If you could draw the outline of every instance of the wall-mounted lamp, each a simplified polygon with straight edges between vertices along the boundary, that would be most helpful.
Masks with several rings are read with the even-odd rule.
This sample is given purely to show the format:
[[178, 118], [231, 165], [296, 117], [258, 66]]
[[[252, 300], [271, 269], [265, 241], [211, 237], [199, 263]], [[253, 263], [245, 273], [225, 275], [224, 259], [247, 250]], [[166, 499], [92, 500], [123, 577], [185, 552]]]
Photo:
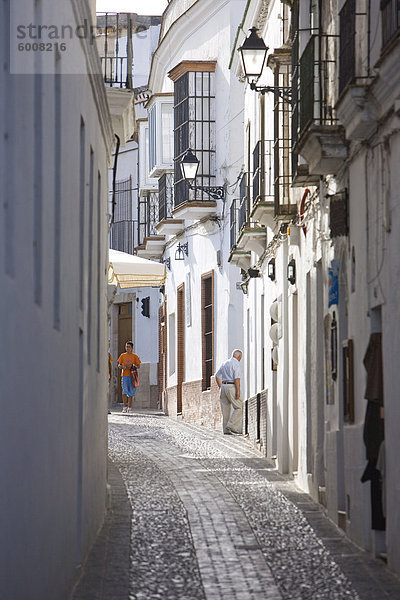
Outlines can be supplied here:
[[186, 244], [181, 244], [179, 241], [175, 254], [175, 259], [176, 261], [180, 260], [184, 260], [184, 255], [188, 256], [188, 242], [184, 243]]
[[258, 29], [255, 27], [251, 27], [249, 36], [245, 40], [242, 46], [238, 48], [241, 59], [243, 70], [246, 77], [252, 90], [259, 92], [263, 94], [271, 92], [275, 93], [288, 103], [292, 104], [291, 91], [291, 87], [275, 86], [257, 86], [256, 84], [262, 73], [267, 55], [268, 49], [263, 40], [257, 33]]
[[188, 183], [190, 189], [198, 189], [208, 194], [212, 199], [223, 199], [225, 196], [225, 186], [202, 186], [200, 185], [192, 186], [195, 181], [200, 162], [190, 148], [189, 148], [183, 157], [180, 163], [181, 171], [184, 178]]
[[289, 282], [293, 285], [295, 284], [296, 280], [296, 263], [294, 259], [291, 259], [289, 263], [288, 262], [287, 273], [287, 278]]
[[272, 258], [268, 263], [268, 272], [267, 270], [268, 277], [272, 280], [270, 281], [275, 281], [275, 258]]
[[249, 267], [248, 271], [247, 271], [250, 278], [256, 278], [260, 276], [260, 271], [258, 269], [250, 268]]

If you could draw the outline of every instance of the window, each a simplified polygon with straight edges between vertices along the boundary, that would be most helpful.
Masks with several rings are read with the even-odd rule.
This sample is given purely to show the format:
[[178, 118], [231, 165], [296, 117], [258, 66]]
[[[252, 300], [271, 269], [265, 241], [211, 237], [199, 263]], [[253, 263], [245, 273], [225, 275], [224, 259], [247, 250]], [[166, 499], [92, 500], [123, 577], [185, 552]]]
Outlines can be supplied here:
[[181, 173], [180, 164], [181, 159], [190, 147], [200, 161], [197, 179], [198, 185], [209, 186], [215, 185], [215, 118], [214, 114], [215, 110], [215, 73], [207, 71], [188, 71], [175, 81], [174, 94], [174, 150], [175, 172], [175, 207], [188, 200], [209, 201], [209, 197], [200, 190], [190, 190]]
[[210, 388], [210, 380], [214, 370], [214, 330], [213, 326], [214, 318], [214, 274], [213, 271], [202, 276], [201, 292], [202, 314], [202, 389], [206, 390]]
[[156, 164], [156, 148], [157, 144], [156, 133], [156, 107], [155, 105], [150, 108], [148, 115], [149, 125], [149, 168], [151, 172]]
[[161, 120], [162, 154], [161, 159], [163, 164], [172, 164], [173, 160], [173, 118], [174, 120], [173, 105], [170, 103], [161, 103]]
[[149, 109], [148, 113], [149, 129], [149, 171], [151, 177], [158, 176], [166, 169], [171, 169], [173, 162], [173, 107], [172, 98], [169, 102], [165, 101], [161, 102], [160, 97], [155, 96], [154, 103]]

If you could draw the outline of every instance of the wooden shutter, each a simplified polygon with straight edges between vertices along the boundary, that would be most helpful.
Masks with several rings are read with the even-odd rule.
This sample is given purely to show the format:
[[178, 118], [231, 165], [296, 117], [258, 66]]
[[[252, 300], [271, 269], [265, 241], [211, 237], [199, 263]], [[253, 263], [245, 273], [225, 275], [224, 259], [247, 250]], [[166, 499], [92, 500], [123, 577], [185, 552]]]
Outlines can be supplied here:
[[201, 281], [201, 296], [202, 318], [202, 390], [210, 389], [210, 379], [214, 372], [214, 271], [202, 275]]
[[177, 288], [177, 414], [182, 414], [182, 386], [185, 376], [185, 311], [184, 288], [184, 282]]
[[348, 423], [354, 423], [354, 368], [353, 345], [353, 339], [348, 339], [343, 341], [342, 346], [343, 370], [343, 413], [344, 421]]

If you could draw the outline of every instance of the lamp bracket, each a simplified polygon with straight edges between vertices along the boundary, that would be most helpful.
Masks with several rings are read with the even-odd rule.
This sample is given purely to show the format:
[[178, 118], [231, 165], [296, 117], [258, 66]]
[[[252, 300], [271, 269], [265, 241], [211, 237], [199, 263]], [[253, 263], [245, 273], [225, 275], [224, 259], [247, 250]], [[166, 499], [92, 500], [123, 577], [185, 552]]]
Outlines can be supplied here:
[[163, 262], [167, 266], [168, 270], [171, 270], [171, 262], [170, 257], [166, 257], [168, 258], [165, 258]]
[[212, 198], [216, 200], [220, 199], [221, 200], [225, 198], [225, 187], [223, 186], [203, 186], [199, 185], [193, 186], [190, 182], [189, 184], [189, 188], [193, 190], [198, 190], [202, 191], [206, 193]]
[[292, 105], [292, 91], [291, 87], [277, 86], [257, 86], [253, 80], [250, 84], [250, 88], [255, 91], [260, 93], [263, 95], [270, 92], [275, 93], [285, 102]]

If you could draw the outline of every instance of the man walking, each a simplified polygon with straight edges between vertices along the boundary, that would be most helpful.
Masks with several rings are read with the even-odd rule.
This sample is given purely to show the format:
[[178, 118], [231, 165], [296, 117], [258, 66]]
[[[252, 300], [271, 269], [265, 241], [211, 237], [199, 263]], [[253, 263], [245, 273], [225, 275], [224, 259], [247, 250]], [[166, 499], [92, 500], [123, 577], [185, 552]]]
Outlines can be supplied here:
[[242, 351], [235, 348], [230, 359], [223, 363], [215, 375], [216, 382], [220, 390], [220, 402], [223, 420], [223, 434], [242, 434], [242, 400], [240, 386], [240, 363], [242, 356]]

